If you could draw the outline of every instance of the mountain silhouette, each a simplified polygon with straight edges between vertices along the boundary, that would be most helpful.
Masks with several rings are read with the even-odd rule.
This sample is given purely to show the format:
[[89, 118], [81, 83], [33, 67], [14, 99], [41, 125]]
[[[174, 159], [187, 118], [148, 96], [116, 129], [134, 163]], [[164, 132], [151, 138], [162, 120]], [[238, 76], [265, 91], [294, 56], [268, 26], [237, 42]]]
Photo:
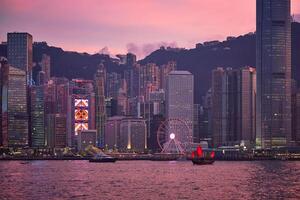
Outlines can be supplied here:
[[[143, 59], [138, 62], [142, 64], [151, 63], [155, 63], [159, 65], [165, 64], [169, 61], [177, 61], [177, 69], [187, 70], [194, 74], [195, 78], [195, 102], [200, 104], [202, 96], [206, 93], [210, 86], [211, 82], [211, 70], [217, 67], [224, 67], [239, 68], [245, 66], [255, 66], [256, 37], [254, 32], [234, 38], [230, 37], [226, 41], [206, 43], [202, 45], [199, 44], [197, 48], [189, 49], [183, 49], [161, 48], [153, 52]], [[57, 47], [48, 46], [46, 42], [39, 42], [33, 44], [33, 61], [37, 64], [34, 68], [34, 76], [40, 69], [39, 63], [44, 53], [51, 56], [51, 76], [65, 77], [70, 79], [77, 78], [92, 79], [99, 63], [103, 61], [106, 67], [108, 72], [115, 72], [122, 73], [128, 66], [120, 65], [115, 60], [108, 55], [82, 53], [66, 51]], [[294, 21], [292, 24], [292, 70], [293, 78], [297, 81], [299, 87], [300, 79], [300, 23]], [[0, 56], [6, 57], [6, 44], [0, 44]]]

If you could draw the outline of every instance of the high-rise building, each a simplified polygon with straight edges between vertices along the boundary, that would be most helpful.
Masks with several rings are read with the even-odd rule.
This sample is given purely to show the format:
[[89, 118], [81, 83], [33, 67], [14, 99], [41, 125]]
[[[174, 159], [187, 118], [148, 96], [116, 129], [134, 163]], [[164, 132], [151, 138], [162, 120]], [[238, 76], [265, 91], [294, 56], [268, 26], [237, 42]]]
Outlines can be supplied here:
[[111, 73], [107, 73], [106, 84], [106, 97], [110, 97], [116, 99], [117, 99], [119, 88], [120, 90], [121, 84], [121, 74], [113, 72]]
[[90, 80], [77, 79], [73, 79], [70, 83], [70, 93], [68, 103], [68, 109], [71, 109], [67, 111], [68, 118], [68, 146], [77, 146], [77, 136], [79, 131], [92, 129], [93, 130], [95, 129], [95, 125], [96, 121], [95, 116], [95, 98], [94, 87], [93, 85], [94, 81]]
[[126, 64], [129, 66], [133, 66], [136, 62], [137, 59], [135, 54], [131, 53], [127, 53], [126, 58]]
[[120, 148], [120, 125], [122, 120], [126, 118], [125, 116], [116, 116], [108, 118], [105, 124], [105, 145], [108, 149], [112, 149], [116, 150]]
[[39, 85], [37, 86], [42, 85], [43, 85], [47, 83], [46, 79], [46, 75], [44, 71], [39, 71], [36, 79], [36, 85]]
[[166, 89], [166, 85], [167, 75], [172, 71], [176, 70], [176, 62], [174, 61], [170, 61], [166, 64], [161, 66], [160, 84], [160, 88], [165, 90]]
[[2, 134], [5, 139], [5, 143], [10, 147], [23, 147], [29, 145], [28, 140], [28, 117], [27, 91], [26, 76], [26, 72], [22, 70], [8, 65], [4, 65], [2, 80]]
[[44, 86], [31, 86], [30, 91], [30, 104], [31, 102], [30, 111], [30, 132], [31, 146], [34, 147], [44, 147], [45, 145], [45, 122], [44, 101]]
[[211, 120], [212, 126], [213, 146], [217, 147], [222, 146], [238, 145], [242, 144], [248, 147], [253, 147], [255, 142], [255, 121], [256, 75], [255, 69], [251, 67], [245, 67], [240, 69], [234, 70], [231, 68], [225, 68], [227, 69], [219, 68], [213, 70], [212, 75], [212, 97], [211, 95], [212, 116]]
[[118, 107], [117, 100], [112, 98], [106, 98], [105, 100], [106, 112], [106, 116], [108, 117], [112, 117], [117, 115]]
[[[52, 77], [44, 87], [44, 105], [45, 125], [45, 129], [49, 130], [52, 125], [54, 124], [52, 122], [54, 119], [54, 117], [50, 118], [52, 119], [52, 121], [47, 119], [49, 119], [48, 115], [52, 115], [59, 114], [62, 116], [66, 117], [67, 113], [71, 113], [71, 108], [67, 107], [72, 103], [69, 103], [69, 83], [68, 79], [64, 78]], [[62, 120], [66, 123], [65, 127], [67, 127], [69, 131], [71, 130], [71, 123], [70, 121], [68, 126], [67, 124], [67, 120]], [[69, 138], [69, 142], [71, 143], [71, 134], [70, 132]], [[54, 147], [54, 143], [53, 142], [52, 147]], [[51, 138], [54, 138], [55, 134], [54, 136]], [[64, 145], [60, 145], [58, 146], [62, 146]], [[67, 119], [71, 119], [71, 116], [70, 118]], [[64, 139], [67, 140], [67, 138]], [[68, 145], [71, 146], [71, 144]], [[52, 145], [47, 145], [50, 146]]]
[[66, 128], [67, 122], [67, 118], [65, 114], [48, 114], [46, 117], [46, 124], [48, 124], [45, 128], [46, 135], [45, 140], [46, 138], [46, 146], [50, 147], [51, 148], [65, 148], [67, 145], [67, 126]]
[[212, 139], [212, 98], [212, 93], [210, 88], [203, 98], [203, 105], [201, 109], [200, 108], [199, 125], [199, 137], [200, 141], [208, 141], [209, 143], [209, 145], [211, 145]]
[[200, 141], [200, 114], [201, 116], [202, 106], [201, 108], [200, 104], [194, 104], [193, 113], [193, 140], [195, 143], [199, 143]]
[[251, 67], [243, 67], [238, 72], [238, 121], [238, 138], [244, 145], [252, 148], [255, 146], [256, 130], [256, 92], [256, 72], [255, 68]]
[[[191, 136], [193, 132], [193, 121], [194, 115], [193, 117], [194, 97], [194, 75], [187, 71], [171, 71], [167, 77], [166, 92], [166, 119], [179, 119], [187, 123], [188, 127], [189, 125]], [[189, 142], [187, 141], [179, 141], [182, 142]]]
[[128, 95], [130, 98], [134, 98], [139, 96], [140, 95], [139, 91], [140, 85], [140, 73], [141, 67], [139, 64], [135, 64], [132, 66], [130, 66], [130, 68], [124, 71], [124, 79], [126, 80], [128, 87]]
[[4, 146], [6, 147], [8, 146], [7, 131], [7, 106], [4, 105], [7, 105], [2, 103], [7, 102], [7, 87], [6, 89], [8, 82], [8, 68], [9, 70], [8, 64], [6, 59], [1, 57], [0, 60], [0, 146]]
[[256, 147], [258, 148], [267, 149], [277, 147], [287, 146], [291, 138], [291, 11], [291, 0], [257, 0], [256, 3], [257, 8], [256, 31], [257, 48], [256, 53], [257, 83], [257, 92], [256, 131]]
[[40, 63], [41, 67], [41, 72], [42, 70], [45, 74], [45, 80], [44, 80], [46, 84], [50, 79], [51, 75], [50, 72], [51, 74], [51, 60], [49, 55], [43, 54], [42, 57], [42, 59]]
[[292, 141], [295, 147], [296, 146], [300, 146], [300, 91], [295, 91], [292, 96]]
[[140, 71], [140, 90], [139, 94], [145, 97], [146, 101], [150, 100], [149, 99], [149, 93], [153, 91], [159, 90], [161, 84], [160, 81], [161, 76], [160, 69], [155, 63], [148, 63], [147, 65], [143, 66], [141, 66]]
[[106, 117], [105, 93], [104, 95], [105, 87], [105, 69], [103, 64], [100, 64], [94, 78], [95, 96], [95, 109], [96, 107], [95, 113], [96, 127], [97, 133], [98, 145], [103, 148], [104, 146], [104, 133], [105, 129], [104, 128]]
[[117, 111], [118, 115], [128, 115], [128, 104], [127, 87], [127, 83], [124, 78], [123, 80], [122, 78], [121, 87], [119, 90], [117, 100], [118, 107]]
[[147, 145], [150, 150], [155, 153], [156, 152], [160, 152], [161, 150], [158, 144], [157, 139], [157, 134], [158, 130], [161, 125], [165, 120], [165, 119], [164, 115], [160, 114], [156, 115], [155, 115], [151, 118], [150, 125], [150, 133], [148, 134], [149, 136], [147, 141]]
[[32, 37], [33, 36], [28, 33], [24, 33], [15, 32], [11, 33], [7, 33], [7, 53], [8, 63], [12, 66], [18, 69], [20, 69], [26, 72], [27, 78], [27, 82], [30, 83], [32, 82], [32, 65], [33, 67], [32, 58], [32, 49], [33, 51], [32, 44]]
[[223, 86], [222, 88], [223, 81], [223, 77], [225, 72], [223, 68], [218, 68], [212, 71], [212, 89], [211, 94], [212, 114], [211, 120], [212, 122], [212, 136], [213, 146], [217, 147], [222, 145], [223, 141], [222, 136], [222, 104], [222, 94]]

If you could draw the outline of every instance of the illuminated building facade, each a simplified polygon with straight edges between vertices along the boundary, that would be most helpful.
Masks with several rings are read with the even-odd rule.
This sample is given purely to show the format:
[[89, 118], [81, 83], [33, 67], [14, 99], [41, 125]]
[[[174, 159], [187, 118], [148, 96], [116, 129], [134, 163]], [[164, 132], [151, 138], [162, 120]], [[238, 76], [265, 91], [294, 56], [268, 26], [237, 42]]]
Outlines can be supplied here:
[[256, 147], [262, 149], [269, 149], [288, 146], [291, 139], [291, 0], [257, 0], [256, 3], [257, 14], [256, 19], [256, 59], [257, 81], [257, 92], [256, 131]]
[[44, 147], [45, 145], [45, 123], [44, 100], [44, 86], [31, 86], [30, 91], [30, 100], [31, 98], [30, 104], [31, 102], [30, 111], [30, 124], [31, 146], [34, 147]]
[[93, 85], [93, 81], [77, 79], [73, 79], [70, 84], [71, 90], [71, 94], [69, 98], [69, 104], [70, 112], [68, 112], [68, 117], [70, 128], [68, 132], [68, 140], [69, 145], [73, 146], [77, 146], [77, 140], [78, 132], [91, 129], [95, 129], [95, 95]]
[[2, 133], [7, 139], [7, 143], [9, 147], [24, 147], [29, 145], [28, 132], [29, 131], [28, 124], [28, 112], [27, 95], [26, 72], [20, 69], [9, 66], [7, 66], [3, 82], [2, 89]]

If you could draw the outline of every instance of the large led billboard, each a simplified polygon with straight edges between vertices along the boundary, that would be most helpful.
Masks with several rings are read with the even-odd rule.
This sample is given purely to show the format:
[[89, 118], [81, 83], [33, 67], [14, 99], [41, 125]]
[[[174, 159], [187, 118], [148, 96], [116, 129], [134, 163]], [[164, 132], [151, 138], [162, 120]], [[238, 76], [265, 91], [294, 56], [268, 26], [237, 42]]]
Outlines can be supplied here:
[[88, 126], [89, 114], [88, 110], [89, 106], [89, 102], [88, 99], [82, 99], [78, 98], [74, 100], [74, 115], [75, 125], [74, 127], [75, 131], [75, 135], [78, 135], [78, 132], [84, 130], [88, 130]]

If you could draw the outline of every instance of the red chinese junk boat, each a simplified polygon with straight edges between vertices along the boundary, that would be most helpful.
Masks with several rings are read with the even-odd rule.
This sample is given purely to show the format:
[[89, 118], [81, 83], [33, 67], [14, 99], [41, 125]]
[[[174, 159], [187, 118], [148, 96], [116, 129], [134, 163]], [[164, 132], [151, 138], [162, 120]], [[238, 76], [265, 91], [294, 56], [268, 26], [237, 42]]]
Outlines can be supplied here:
[[193, 164], [200, 165], [213, 164], [215, 160], [214, 161], [215, 156], [215, 152], [213, 151], [207, 152], [209, 151], [203, 151], [202, 147], [200, 146], [198, 146], [196, 151], [193, 151], [191, 156]]

